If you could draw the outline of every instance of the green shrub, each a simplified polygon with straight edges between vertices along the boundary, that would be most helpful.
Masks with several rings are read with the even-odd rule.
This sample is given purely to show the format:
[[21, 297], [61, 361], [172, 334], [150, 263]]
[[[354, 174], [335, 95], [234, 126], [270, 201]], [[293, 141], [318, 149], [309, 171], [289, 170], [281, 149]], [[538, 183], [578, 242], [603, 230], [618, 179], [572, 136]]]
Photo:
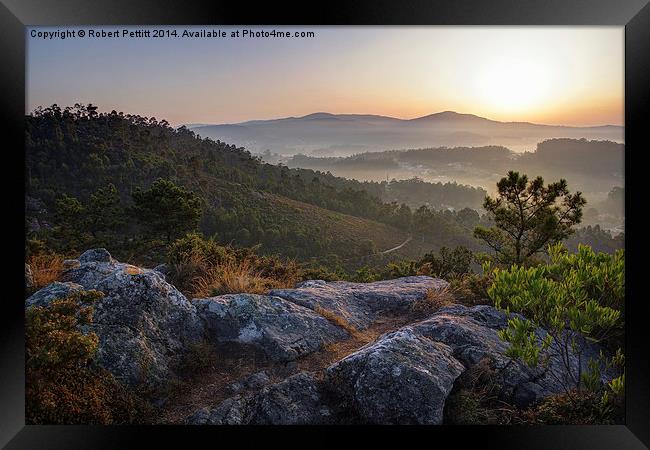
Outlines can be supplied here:
[[26, 422], [33, 424], [113, 424], [142, 422], [147, 412], [147, 405], [113, 378], [107, 371], [95, 365], [94, 360], [98, 343], [97, 335], [93, 333], [83, 333], [83, 329], [91, 324], [93, 311], [92, 302], [102, 294], [92, 291], [84, 291], [62, 299], [55, 300], [47, 307], [31, 307], [26, 312]]
[[433, 253], [428, 253], [419, 261], [420, 271], [421, 274], [438, 277], [448, 281], [462, 277], [471, 273], [471, 265], [474, 259], [472, 251], [462, 246], [458, 246], [453, 249], [445, 247], [441, 247], [438, 257]]
[[338, 281], [347, 277], [347, 275], [343, 269], [339, 267], [337, 270], [332, 270], [326, 267], [319, 265], [317, 266], [313, 266], [307, 267], [302, 269], [302, 280], [315, 280], [334, 281]]
[[417, 275], [419, 270], [417, 262], [408, 260], [404, 260], [402, 261], [389, 263], [386, 267], [382, 272], [381, 275], [383, 279], [391, 279], [403, 277], [413, 276]]
[[[621, 321], [620, 311], [611, 307], [623, 303], [624, 283], [624, 260], [622, 251], [614, 255], [596, 254], [588, 247], [581, 246], [575, 255], [569, 255], [561, 243], [549, 248], [551, 264], [527, 268], [513, 265], [510, 269], [494, 269], [494, 281], [488, 292], [496, 307], [523, 314], [526, 318], [513, 317], [508, 320], [508, 326], [499, 333], [502, 339], [511, 344], [507, 351], [508, 356], [522, 360], [531, 366], [547, 365], [551, 346], [553, 352], [558, 353], [564, 363], [564, 371], [569, 377], [568, 381], [559, 373], [549, 372], [563, 384], [568, 395], [573, 390], [581, 391], [589, 377], [596, 378], [592, 372], [599, 371], [595, 361], [590, 362], [591, 370], [583, 373], [580, 363], [575, 371], [569, 364], [569, 355], [573, 353], [582, 361], [586, 341], [599, 343], [611, 338], [619, 328]], [[546, 329], [548, 333], [542, 340], [534, 333], [537, 326]]]

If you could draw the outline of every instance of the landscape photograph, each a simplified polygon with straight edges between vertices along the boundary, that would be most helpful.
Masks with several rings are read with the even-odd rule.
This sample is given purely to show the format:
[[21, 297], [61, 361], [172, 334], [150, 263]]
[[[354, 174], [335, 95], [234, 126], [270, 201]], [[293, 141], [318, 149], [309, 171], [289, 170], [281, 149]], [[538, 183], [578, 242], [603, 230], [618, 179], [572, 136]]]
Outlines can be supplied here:
[[118, 26], [26, 27], [25, 192], [25, 420], [27, 424], [176, 425], [606, 425], [625, 424], [625, 210], [624, 27], [305, 26]]

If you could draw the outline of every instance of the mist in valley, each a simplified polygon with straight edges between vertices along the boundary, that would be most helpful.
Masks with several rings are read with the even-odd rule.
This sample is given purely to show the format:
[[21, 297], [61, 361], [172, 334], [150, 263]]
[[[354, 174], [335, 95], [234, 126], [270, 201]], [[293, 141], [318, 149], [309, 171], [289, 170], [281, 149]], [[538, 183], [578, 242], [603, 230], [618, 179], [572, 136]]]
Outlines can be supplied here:
[[[547, 182], [565, 178], [573, 189], [582, 191], [588, 201], [583, 220], [585, 226], [598, 225], [616, 235], [624, 230], [624, 127], [611, 125], [584, 127], [542, 125], [525, 122], [500, 122], [473, 115], [447, 111], [409, 120], [376, 115], [316, 113], [297, 118], [293, 117], [271, 120], [256, 120], [230, 125], [195, 125], [189, 126], [197, 135], [242, 146], [268, 163], [285, 165], [291, 168], [311, 169], [363, 182], [366, 188], [387, 201], [396, 201], [416, 208], [423, 204], [434, 208], [455, 210], [467, 207], [482, 212], [482, 199], [487, 194], [495, 194], [496, 183], [510, 169], [533, 176], [541, 175]], [[448, 194], [453, 190], [466, 192], [464, 199], [439, 197], [446, 188]]]

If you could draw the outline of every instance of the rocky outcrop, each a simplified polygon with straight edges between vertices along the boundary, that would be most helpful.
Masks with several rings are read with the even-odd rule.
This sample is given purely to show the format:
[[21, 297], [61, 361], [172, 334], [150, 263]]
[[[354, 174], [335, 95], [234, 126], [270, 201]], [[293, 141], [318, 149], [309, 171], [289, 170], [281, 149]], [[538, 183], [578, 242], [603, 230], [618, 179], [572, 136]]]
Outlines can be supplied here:
[[[508, 403], [525, 406], [551, 394], [564, 392], [556, 376], [567, 378], [567, 371], [557, 351], [549, 350], [550, 362], [550, 370], [532, 369], [523, 363], [512, 359], [505, 355], [508, 345], [499, 338], [497, 331], [508, 326], [506, 313], [489, 306], [483, 305], [472, 307], [454, 305], [440, 309], [427, 320], [405, 327], [416, 334], [447, 345], [453, 350], [453, 355], [467, 370], [487, 358], [495, 373], [497, 385], [501, 385], [500, 398]], [[582, 358], [583, 369], [587, 368], [587, 359], [598, 355], [598, 346], [586, 344], [586, 358]], [[574, 354], [569, 361], [574, 374], [578, 365], [578, 358]], [[545, 334], [544, 330], [538, 329], [537, 333], [541, 340]]]
[[357, 418], [361, 423], [380, 424], [442, 424], [444, 404], [456, 378], [464, 371], [464, 367], [452, 356], [452, 350], [447, 346], [420, 336], [406, 328], [383, 336], [373, 343], [368, 345], [331, 366], [326, 371], [327, 383], [331, 390], [335, 391], [348, 415]]
[[200, 341], [203, 337], [203, 324], [196, 312], [196, 308], [177, 290], [171, 285], [165, 282], [161, 275], [153, 271], [132, 274], [127, 271], [118, 270], [104, 279], [94, 287], [105, 294], [103, 298], [95, 304], [95, 312], [92, 326], [100, 338], [98, 357], [100, 364], [130, 384], [142, 383], [155, 386], [163, 384], [173, 376], [175, 365], [191, 343]]
[[190, 343], [200, 341], [203, 336], [203, 324], [196, 312], [196, 308], [175, 288], [166, 282], [160, 273], [116, 262], [105, 249], [86, 251], [79, 259], [79, 265], [67, 271], [64, 276], [70, 281], [63, 283], [54, 283], [38, 291], [26, 300], [26, 306], [46, 306], [54, 299], [64, 297], [75, 291], [92, 289], [102, 292], [103, 296], [94, 303], [94, 318], [90, 329], [98, 335], [99, 341], [97, 358], [99, 363], [126, 384], [159, 387], [174, 377], [174, 365], [182, 356]]
[[[160, 387], [176, 376], [177, 363], [186, 356], [191, 344], [204, 341], [227, 346], [236, 353], [239, 349], [236, 345], [249, 346], [264, 354], [265, 371], [243, 374], [241, 379], [223, 387], [216, 395], [233, 395], [196, 412], [186, 422], [200, 424], [441, 424], [447, 396], [474, 370], [488, 364], [497, 389], [491, 392], [507, 403], [526, 406], [551, 394], [564, 392], [558, 378], [567, 377], [564, 364], [552, 347], [549, 351], [550, 370], [533, 369], [506, 356], [507, 345], [498, 337], [498, 331], [507, 325], [507, 314], [487, 305], [471, 307], [456, 305], [441, 308], [426, 319], [384, 334], [335, 363], [319, 354], [305, 363], [301, 358], [320, 349], [326, 344], [351, 338], [332, 316], [338, 316], [359, 329], [367, 328], [377, 320], [407, 312], [413, 303], [424, 298], [429, 290], [445, 288], [445, 281], [422, 276], [370, 283], [308, 281], [293, 289], [274, 290], [269, 295], [233, 294], [190, 301], [164, 278], [160, 271], [144, 269], [117, 261], [104, 249], [94, 249], [66, 263], [65, 282], [55, 282], [33, 294], [25, 302], [26, 307], [48, 306], [54, 300], [84, 290], [98, 290], [104, 295], [95, 301], [93, 323], [87, 328], [99, 336], [98, 362], [126, 384]], [[574, 355], [568, 359], [573, 371], [600, 351], [596, 345], [586, 344], [587, 353], [581, 362]], [[286, 377], [306, 367], [315, 372], [302, 372]], [[546, 332], [538, 328], [537, 334], [541, 340]], [[293, 363], [291, 371], [284, 370]]]
[[448, 285], [446, 281], [425, 276], [412, 276], [392, 280], [380, 281], [372, 283], [354, 283], [342, 281], [328, 282], [320, 280], [307, 281], [298, 285], [296, 289], [280, 289], [271, 291], [270, 295], [280, 297], [307, 308], [317, 311], [321, 308], [331, 312], [344, 319], [357, 328], [363, 330], [383, 315], [393, 315], [405, 312], [415, 302], [424, 298], [429, 290], [433, 289], [437, 290], [442, 289]]
[[[278, 384], [268, 386], [256, 394], [239, 395], [196, 413], [189, 419], [190, 423], [224, 424], [271, 423], [305, 423], [421, 424], [442, 424], [445, 403], [454, 386], [455, 381], [465, 372], [487, 361], [493, 370], [499, 399], [511, 404], [526, 406], [551, 394], [563, 392], [563, 387], [548, 370], [535, 370], [504, 355], [508, 345], [500, 340], [496, 331], [507, 325], [507, 314], [489, 306], [469, 307], [454, 305], [439, 310], [427, 319], [385, 334], [353, 353], [326, 368], [321, 381], [301, 375], [295, 392], [281, 402], [273, 403], [266, 400], [270, 392], [284, 392], [292, 377]], [[551, 368], [555, 374], [562, 374], [564, 367], [557, 355], [551, 352]], [[255, 412], [260, 404], [276, 406], [278, 417], [272, 415], [268, 407], [260, 417]], [[303, 414], [300, 418], [287, 416], [282, 408], [290, 408]], [[597, 355], [597, 346], [590, 346], [587, 351], [588, 357]], [[579, 364], [574, 355], [570, 364]], [[541, 339], [544, 335], [543, 330], [537, 330]]]
[[234, 382], [227, 386], [227, 390], [234, 394], [239, 393], [245, 390], [257, 390], [271, 383], [271, 379], [267, 371], [261, 371], [253, 374], [241, 380]]
[[211, 409], [206, 408], [202, 409], [188, 418], [187, 423], [197, 425], [288, 425], [327, 424], [332, 422], [332, 412], [323, 400], [323, 395], [312, 373], [301, 372], [279, 383], [265, 387], [256, 394], [235, 396], [224, 401], [215, 408]]
[[286, 361], [293, 360], [319, 349], [323, 344], [347, 338], [347, 332], [311, 310], [277, 297], [249, 294], [231, 294], [204, 299], [197, 299], [193, 301], [198, 313], [204, 319], [209, 337], [214, 341], [250, 344], [260, 348], [271, 360]]

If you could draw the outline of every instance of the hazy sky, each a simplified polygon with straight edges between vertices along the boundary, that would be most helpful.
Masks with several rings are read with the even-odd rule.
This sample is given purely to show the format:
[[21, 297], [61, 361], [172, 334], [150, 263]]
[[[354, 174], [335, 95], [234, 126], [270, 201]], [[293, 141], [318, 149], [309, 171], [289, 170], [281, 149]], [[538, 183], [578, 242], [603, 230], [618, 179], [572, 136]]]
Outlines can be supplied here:
[[[31, 36], [32, 31], [66, 30], [61, 28], [28, 28], [27, 79], [27, 110], [56, 103], [62, 106], [78, 102], [97, 104], [101, 110], [114, 110], [166, 119], [172, 123], [233, 123], [247, 120], [299, 116], [320, 111], [336, 113], [366, 113], [411, 118], [447, 110], [476, 114], [496, 120], [578, 125], [623, 124], [624, 66], [624, 28], [618, 27], [238, 27], [209, 26], [203, 27], [163, 27], [181, 34], [185, 30], [245, 30], [314, 31], [315, 38], [89, 38], [45, 39]], [[90, 27], [107, 30], [161, 28], [111, 27]], [[82, 29], [87, 32], [89, 27], [73, 27], [70, 31]]]

